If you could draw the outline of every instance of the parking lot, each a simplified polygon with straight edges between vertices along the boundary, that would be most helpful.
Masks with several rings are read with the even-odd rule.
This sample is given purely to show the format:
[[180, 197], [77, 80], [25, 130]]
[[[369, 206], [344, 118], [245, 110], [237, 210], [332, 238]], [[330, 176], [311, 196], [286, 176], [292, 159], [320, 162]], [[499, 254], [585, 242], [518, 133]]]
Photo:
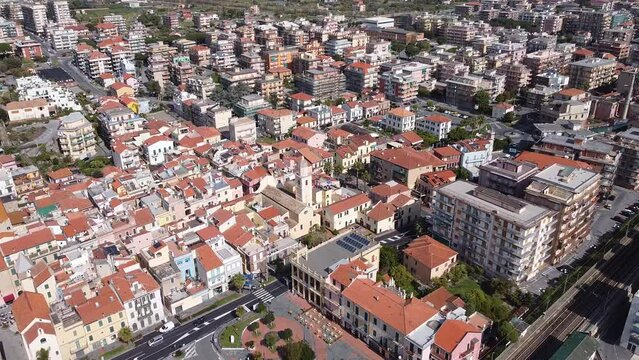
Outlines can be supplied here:
[[11, 307], [6, 305], [0, 305], [0, 345], [5, 359], [18, 360], [26, 360], [27, 358], [20, 335], [17, 333], [17, 329], [12, 318]]
[[[616, 199], [597, 205], [597, 211], [594, 217], [591, 234], [581, 247], [572, 255], [557, 265], [549, 267], [533, 279], [525, 282], [521, 284], [521, 288], [533, 293], [538, 294], [550, 284], [551, 282], [563, 273], [570, 271], [572, 263], [577, 259], [581, 258], [589, 248], [596, 247], [600, 240], [601, 236], [619, 225], [619, 222], [612, 220], [628, 207], [639, 202], [639, 193], [623, 188], [615, 187], [613, 191]], [[609, 208], [605, 205], [609, 203]]]

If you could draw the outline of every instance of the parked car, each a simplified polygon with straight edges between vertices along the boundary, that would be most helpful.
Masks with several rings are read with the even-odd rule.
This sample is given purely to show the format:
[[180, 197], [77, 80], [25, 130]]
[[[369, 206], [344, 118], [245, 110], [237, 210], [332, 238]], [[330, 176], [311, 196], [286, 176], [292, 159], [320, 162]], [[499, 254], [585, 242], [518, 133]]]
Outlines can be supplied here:
[[622, 223], [626, 221], [626, 218], [620, 215], [618, 215], [616, 216], [610, 219], [612, 219], [612, 220], [617, 222]]
[[193, 321], [193, 325], [196, 326], [198, 326], [204, 323], [205, 322], [205, 318], [204, 317], [200, 317], [198, 318]]
[[619, 213], [625, 216], [630, 217], [636, 215], [634, 214], [636, 213], [631, 210], [626, 209], [624, 210], [623, 210]]
[[159, 332], [161, 333], [165, 333], [170, 331], [175, 328], [175, 324], [171, 321], [167, 321], [160, 329]]
[[148, 343], [149, 346], [154, 346], [162, 342], [163, 340], [163, 336], [159, 335], [158, 335], [149, 340]]

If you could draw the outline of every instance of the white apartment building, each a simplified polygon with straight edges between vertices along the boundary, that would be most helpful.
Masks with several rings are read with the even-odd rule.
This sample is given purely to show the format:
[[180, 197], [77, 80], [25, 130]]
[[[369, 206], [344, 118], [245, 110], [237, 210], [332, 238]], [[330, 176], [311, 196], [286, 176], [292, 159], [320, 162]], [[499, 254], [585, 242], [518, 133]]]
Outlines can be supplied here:
[[411, 131], [415, 129], [416, 118], [415, 113], [402, 108], [393, 108], [383, 117], [382, 124], [385, 128], [402, 133], [401, 132]]
[[121, 169], [125, 170], [130, 169], [134, 169], [140, 167], [141, 163], [138, 147], [133, 144], [126, 144], [119, 142], [115, 142], [112, 146], [112, 156], [114, 165]]
[[60, 125], [57, 132], [59, 146], [62, 153], [74, 160], [89, 158], [96, 155], [96, 138], [93, 129], [93, 125], [79, 112], [75, 112], [60, 118]]
[[42, 4], [25, 4], [21, 7], [23, 15], [23, 26], [26, 31], [32, 32], [38, 34], [43, 34], [47, 23], [47, 7]]
[[70, 24], [75, 22], [71, 15], [68, 3], [66, 0], [49, 0], [47, 4], [48, 16], [50, 19], [59, 24]]
[[55, 106], [59, 109], [71, 109], [75, 111], [80, 111], [82, 109], [81, 105], [77, 102], [74, 94], [69, 90], [59, 86], [50, 81], [43, 79], [36, 75], [16, 79], [16, 89], [21, 100], [33, 100], [43, 98], [47, 100], [49, 104]]
[[71, 50], [75, 49], [78, 42], [78, 34], [75, 30], [71, 29], [66, 29], [62, 27], [57, 27], [49, 31], [49, 38], [53, 48], [57, 51], [67, 50]]
[[155, 328], [165, 320], [164, 310], [160, 288], [160, 286], [154, 278], [148, 273], [138, 268], [134, 270], [125, 273], [119, 272], [106, 278], [106, 282], [114, 291], [119, 298], [124, 308], [128, 325], [134, 333], [149, 328]]
[[258, 110], [257, 117], [258, 124], [264, 129], [266, 133], [278, 139], [283, 137], [291, 129], [296, 126], [294, 111], [287, 109], [269, 109]]
[[106, 138], [105, 142], [110, 143], [113, 138], [130, 132], [134, 132], [142, 130], [145, 119], [137, 115], [127, 107], [122, 106], [117, 108], [108, 110], [101, 112], [99, 116], [100, 126]]
[[254, 119], [247, 117], [239, 118], [231, 119], [229, 126], [229, 131], [231, 140], [236, 141], [243, 141], [250, 144], [254, 144], [257, 139], [257, 130], [256, 123]]
[[109, 14], [111, 15], [106, 15], [104, 16], [102, 21], [105, 23], [110, 23], [116, 25], [118, 28], [118, 34], [122, 34], [126, 32], [126, 22], [125, 18], [121, 15], [117, 14]]
[[439, 188], [434, 199], [433, 232], [448, 241], [450, 247], [456, 251], [467, 261], [480, 266], [489, 274], [506, 278], [519, 282], [532, 278], [542, 270], [550, 254], [551, 244], [556, 228], [556, 212], [508, 195], [464, 181], [457, 181]]
[[0, 198], [6, 198], [4, 197], [15, 198], [17, 195], [11, 172], [8, 168], [0, 167]]
[[153, 166], [162, 164], [168, 161], [167, 155], [171, 153], [175, 150], [175, 145], [173, 141], [169, 138], [163, 135], [157, 135], [151, 137], [144, 141], [143, 146], [143, 153], [149, 164]]
[[87, 60], [87, 64], [88, 76], [92, 79], [96, 79], [101, 74], [106, 73], [110, 73], [113, 71], [111, 57], [108, 55], [99, 51], [92, 51], [88, 56]]
[[416, 129], [436, 136], [440, 140], [445, 139], [450, 131], [452, 124], [452, 120], [443, 115], [433, 114], [417, 120], [416, 125]]
[[126, 37], [125, 37], [128, 42], [130, 50], [134, 54], [146, 52], [147, 48], [145, 40], [148, 34], [146, 27], [142, 23], [136, 22], [129, 31]]

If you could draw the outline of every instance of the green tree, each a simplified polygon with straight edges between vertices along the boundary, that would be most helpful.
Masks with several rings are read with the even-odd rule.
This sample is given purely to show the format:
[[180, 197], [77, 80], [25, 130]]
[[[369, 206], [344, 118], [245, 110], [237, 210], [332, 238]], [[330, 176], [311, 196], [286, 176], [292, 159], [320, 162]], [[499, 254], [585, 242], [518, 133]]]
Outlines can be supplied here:
[[459, 126], [454, 128], [447, 134], [447, 138], [449, 142], [455, 142], [471, 138], [473, 137], [473, 134], [471, 133], [463, 127]]
[[511, 142], [510, 138], [506, 138], [502, 139], [496, 139], [494, 140], [493, 149], [495, 151], [501, 151], [505, 150], [510, 146]]
[[[263, 313], [267, 311], [267, 308], [265, 304], [261, 302], [260, 302], [257, 307], [257, 309], [256, 309], [258, 313]], [[256, 322], [255, 324], [257, 324]]]
[[511, 124], [514, 122], [518, 121], [518, 116], [514, 113], [516, 112], [512, 111], [505, 114], [502, 120], [506, 123]]
[[341, 175], [343, 172], [343, 166], [341, 164], [337, 163], [335, 163], [333, 167], [334, 174], [337, 175]]
[[267, 347], [271, 349], [275, 349], [274, 348], [277, 343], [279, 339], [278, 335], [277, 334], [273, 332], [270, 332], [265, 335], [264, 340]]
[[422, 50], [414, 43], [410, 43], [406, 46], [405, 51], [406, 55], [409, 57], [413, 57], [419, 54]]
[[498, 323], [497, 328], [497, 336], [500, 338], [504, 338], [508, 340], [508, 341], [512, 343], [517, 341], [519, 337], [519, 333], [518, 332], [510, 322], [506, 321], [502, 321]]
[[390, 274], [393, 278], [397, 286], [408, 292], [414, 293], [414, 289], [413, 284], [414, 278], [403, 265], [397, 265], [390, 269]]
[[491, 103], [490, 94], [485, 90], [480, 90], [474, 95], [473, 99], [476, 106], [479, 112], [483, 114], [491, 114], [491, 110], [490, 101]]
[[11, 54], [12, 52], [12, 48], [10, 44], [8, 43], [0, 43], [0, 55]]
[[406, 45], [400, 42], [392, 42], [391, 45], [391, 51], [398, 53], [406, 49]]
[[439, 141], [438, 137], [430, 133], [429, 133], [422, 131], [416, 130], [415, 132], [423, 139], [424, 143], [425, 146], [429, 147], [438, 142]]
[[297, 342], [290, 342], [285, 346], [283, 360], [315, 360], [315, 354], [311, 347], [304, 341], [299, 341]]
[[256, 320], [255, 322], [253, 322], [247, 326], [247, 330], [248, 330], [254, 333], [259, 329], [259, 324]]
[[289, 328], [285, 328], [287, 329], [282, 330], [280, 336], [281, 339], [287, 341], [287, 342], [291, 340], [293, 336], [293, 331]]
[[271, 327], [271, 326], [275, 319], [273, 312], [268, 312], [262, 319], [263, 323], [268, 326]]
[[429, 52], [431, 51], [431, 45], [429, 41], [425, 40], [416, 43], [417, 47], [422, 51]]
[[380, 249], [379, 272], [382, 274], [387, 274], [390, 270], [392, 268], [399, 264], [399, 254], [397, 249], [391, 246], [382, 245]]
[[468, 269], [465, 263], [458, 263], [451, 269], [447, 275], [448, 280], [454, 284], [455, 284], [464, 279], [468, 277]]
[[149, 81], [145, 84], [145, 85], [149, 93], [159, 97], [162, 91], [162, 89], [160, 85], [157, 81], [153, 80]]
[[191, 31], [186, 34], [185, 38], [189, 40], [194, 41], [198, 44], [203, 44], [206, 42], [207, 34], [202, 32], [196, 31]]
[[278, 93], [273, 92], [269, 95], [269, 99], [268, 100], [272, 107], [272, 108], [277, 109], [278, 104], [279, 102], [279, 98], [277, 94]]
[[233, 275], [231, 279], [231, 284], [233, 288], [237, 291], [241, 291], [244, 285], [246, 280], [243, 274], [238, 273], [238, 274]]
[[471, 172], [468, 170], [462, 167], [459, 167], [454, 171], [456, 175], [456, 180], [471, 180], [473, 176]]
[[127, 343], [131, 342], [133, 339], [133, 334], [132, 330], [128, 327], [124, 327], [119, 330], [118, 335], [119, 338], [121, 342]]
[[333, 172], [333, 167], [331, 162], [330, 161], [326, 161], [323, 166], [323, 170], [325, 174], [330, 175], [332, 176]]
[[36, 353], [36, 359], [39, 360], [49, 360], [49, 355], [50, 349], [48, 348], [40, 348]]
[[239, 306], [235, 311], [235, 315], [239, 318], [241, 318], [246, 312], [246, 311], [243, 306]]
[[263, 360], [264, 358], [262, 353], [258, 351], [259, 352], [256, 352], [251, 355], [251, 359], [254, 360]]

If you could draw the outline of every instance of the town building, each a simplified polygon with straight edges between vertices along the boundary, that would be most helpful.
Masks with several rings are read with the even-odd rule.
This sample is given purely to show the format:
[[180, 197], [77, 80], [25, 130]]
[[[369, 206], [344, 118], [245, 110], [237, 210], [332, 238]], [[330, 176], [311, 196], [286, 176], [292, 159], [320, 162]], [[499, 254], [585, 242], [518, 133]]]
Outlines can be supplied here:
[[399, 148], [397, 149], [377, 150], [370, 153], [371, 163], [371, 175], [380, 182], [385, 182], [393, 180], [405, 185], [412, 190], [421, 174], [444, 170], [446, 166], [444, 162], [431, 153], [422, 151], [418, 151], [411, 148]]
[[592, 58], [574, 62], [569, 64], [569, 68], [570, 86], [576, 88], [590, 90], [612, 82], [616, 79], [616, 72], [617, 62], [613, 60], [609, 60], [598, 58]]
[[337, 69], [325, 66], [303, 72], [297, 81], [297, 86], [300, 91], [319, 99], [325, 99], [335, 97], [343, 92], [345, 88], [345, 76]]
[[452, 120], [447, 117], [443, 115], [437, 114], [432, 114], [419, 119], [416, 122], [416, 129], [433, 135], [439, 140], [445, 139], [447, 135], [451, 130]]
[[551, 248], [549, 252], [548, 262], [554, 264], [572, 254], [576, 248], [584, 242], [590, 234], [593, 219], [600, 188], [601, 176], [591, 171], [564, 166], [556, 164], [546, 168], [535, 175], [531, 183], [525, 190], [525, 199], [535, 204], [549, 209], [557, 213], [557, 222], [555, 234], [551, 238]]
[[451, 248], [459, 253], [462, 258], [483, 268], [486, 273], [520, 282], [533, 278], [543, 270], [550, 255], [550, 245], [556, 230], [556, 213], [548, 209], [493, 190], [462, 181], [457, 181], [438, 189], [433, 206], [433, 233], [446, 240]]
[[392, 131], [401, 133], [402, 132], [411, 131], [415, 129], [416, 118], [415, 113], [405, 109], [401, 108], [393, 108], [385, 115], [383, 121], [382, 119], [382, 124], [386, 129], [390, 129]]
[[500, 157], [486, 163], [479, 167], [479, 185], [488, 188], [499, 191], [507, 195], [519, 197], [523, 197], [526, 187], [532, 182], [532, 178], [540, 169], [534, 164], [514, 159], [504, 158]]
[[58, 142], [62, 153], [74, 160], [90, 158], [96, 155], [96, 137], [93, 130], [93, 126], [80, 112], [75, 112], [60, 118], [60, 125], [57, 132]]
[[429, 284], [434, 279], [445, 275], [457, 264], [457, 252], [451, 249], [447, 246], [426, 235], [415, 239], [409, 243], [407, 247], [402, 250], [402, 262], [409, 272], [419, 281], [424, 284]]
[[24, 29], [29, 32], [37, 34], [43, 34], [44, 32], [47, 21], [47, 9], [46, 5], [42, 4], [22, 4], [23, 23]]

